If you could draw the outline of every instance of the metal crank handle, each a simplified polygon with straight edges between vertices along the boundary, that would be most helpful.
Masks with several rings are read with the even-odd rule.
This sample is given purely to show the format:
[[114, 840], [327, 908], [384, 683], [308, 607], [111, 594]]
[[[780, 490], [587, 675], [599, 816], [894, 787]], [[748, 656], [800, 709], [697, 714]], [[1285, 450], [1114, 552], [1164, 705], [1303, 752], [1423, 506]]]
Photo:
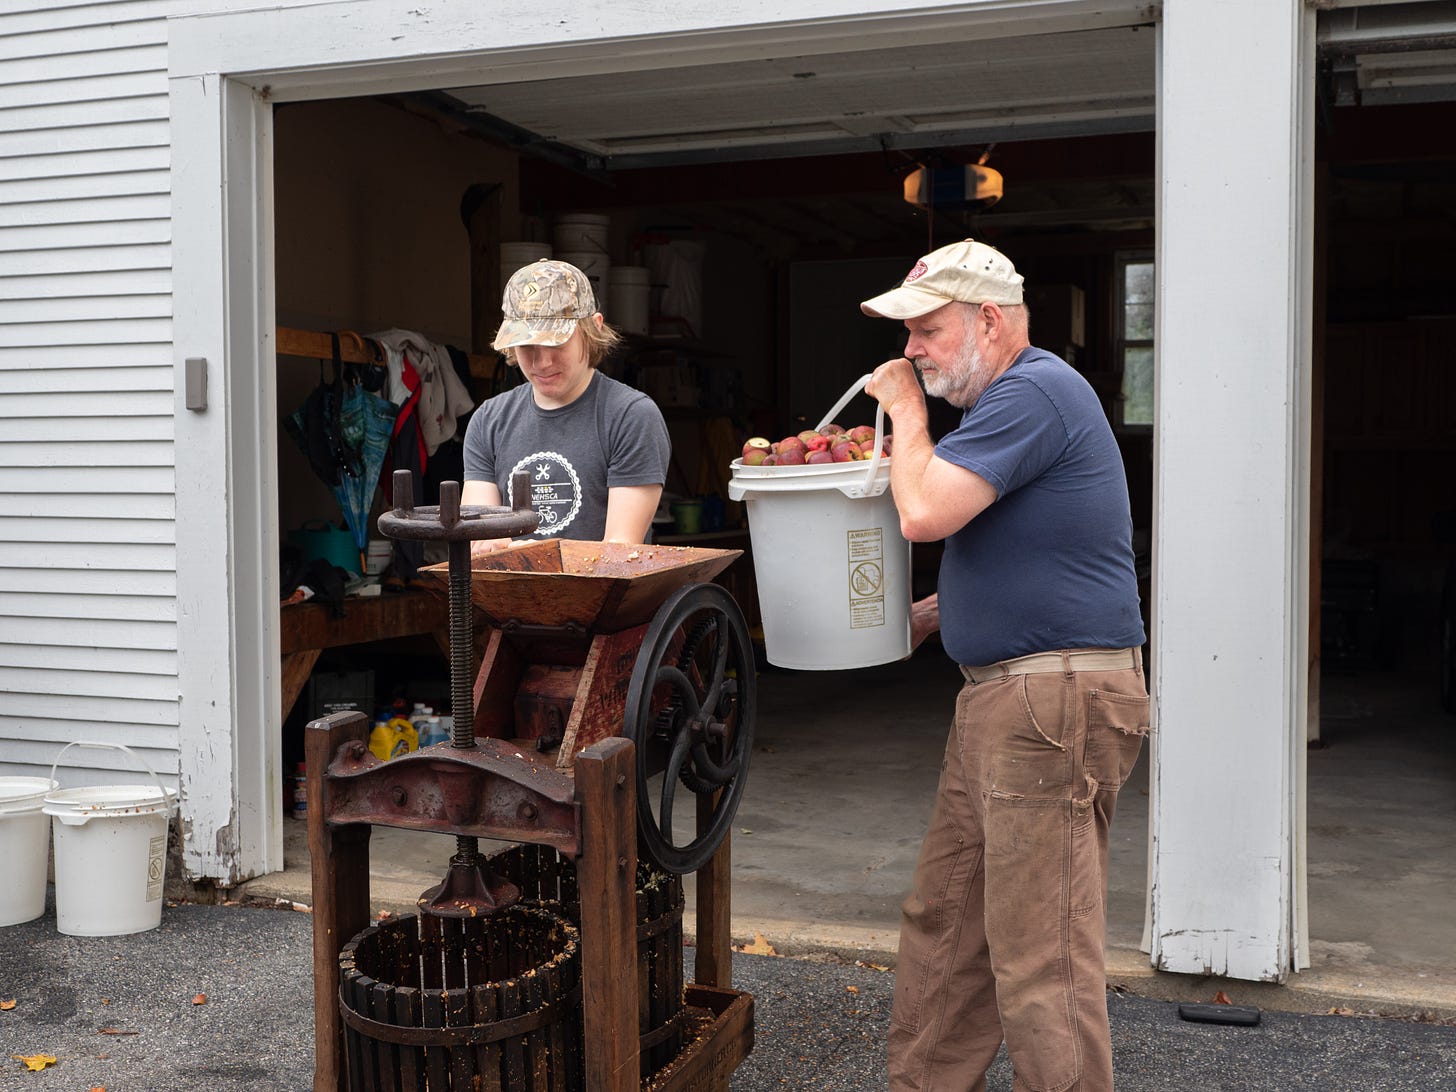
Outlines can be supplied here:
[[440, 484], [440, 505], [417, 507], [413, 505], [411, 471], [397, 470], [394, 476], [394, 508], [381, 514], [378, 520], [379, 531], [391, 538], [419, 539], [451, 542], [520, 536], [534, 533], [539, 525], [539, 514], [532, 508], [529, 476], [522, 471], [512, 476], [513, 506], [460, 505], [461, 484], [452, 480]]

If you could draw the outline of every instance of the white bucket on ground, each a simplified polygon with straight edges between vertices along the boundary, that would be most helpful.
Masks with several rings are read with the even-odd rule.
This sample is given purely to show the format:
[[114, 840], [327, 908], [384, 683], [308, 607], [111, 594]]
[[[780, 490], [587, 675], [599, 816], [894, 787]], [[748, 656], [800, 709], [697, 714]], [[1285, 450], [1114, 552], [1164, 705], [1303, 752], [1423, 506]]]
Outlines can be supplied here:
[[599, 311], [606, 297], [606, 280], [611, 264], [605, 253], [588, 251], [562, 251], [558, 250], [556, 254], [557, 259], [575, 266], [585, 274], [591, 283]]
[[[45, 795], [43, 810], [53, 820], [57, 927], [63, 935], [102, 936], [136, 933], [160, 926], [169, 820], [177, 793], [164, 787], [151, 767], [141, 760], [155, 784], [106, 785], [54, 790]], [[69, 743], [61, 753], [73, 746], [119, 749], [138, 757], [124, 745], [96, 742]]]
[[552, 246], [544, 242], [507, 242], [500, 244], [500, 277], [502, 291], [512, 275], [521, 268], [539, 259], [552, 257]]
[[557, 252], [583, 252], [599, 254], [604, 257], [609, 254], [610, 238], [609, 234], [610, 218], [607, 214], [577, 213], [567, 213], [556, 217], [553, 230], [553, 243]]
[[5, 875], [0, 887], [0, 927], [33, 920], [44, 913], [50, 840], [50, 820], [42, 811], [44, 796], [58, 786], [53, 779], [27, 776], [0, 777], [0, 862], [4, 862]]
[[[899, 530], [899, 516], [889, 491], [889, 463], [880, 457], [883, 433], [883, 407], [876, 416], [875, 456], [865, 461], [795, 466], [743, 466], [740, 460], [732, 461], [729, 498], [746, 504], [767, 659], [779, 667], [813, 670], [836, 670], [872, 666], [901, 659], [910, 653], [910, 546]], [[855, 384], [816, 427], [827, 423], [869, 381], [866, 375]]]
[[650, 328], [650, 271], [644, 266], [612, 266], [607, 273], [605, 318], [610, 324], [621, 331], [647, 336]]

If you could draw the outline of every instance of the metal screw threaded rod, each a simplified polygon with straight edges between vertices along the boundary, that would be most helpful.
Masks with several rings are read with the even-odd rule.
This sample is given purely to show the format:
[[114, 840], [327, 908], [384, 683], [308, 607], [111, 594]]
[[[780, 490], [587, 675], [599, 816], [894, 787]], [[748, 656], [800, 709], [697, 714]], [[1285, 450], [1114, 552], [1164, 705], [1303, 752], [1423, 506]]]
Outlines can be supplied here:
[[[440, 483], [438, 508], [414, 509], [412, 475], [408, 470], [397, 470], [393, 478], [395, 509], [379, 517], [380, 530], [391, 537], [445, 540], [448, 546], [448, 623], [452, 713], [454, 720], [450, 746], [462, 749], [475, 749], [472, 657], [474, 645], [471, 594], [471, 541], [476, 538], [495, 538], [534, 532], [540, 519], [530, 507], [530, 483], [526, 473], [512, 475], [513, 508], [461, 508], [461, 483], [450, 481]], [[494, 889], [479, 872], [478, 841], [474, 836], [456, 835], [456, 848], [445, 882], [423, 895], [420, 903], [426, 912], [449, 914], [474, 913], [477, 907], [487, 912], [518, 899], [520, 890], [495, 876]]]
[[[473, 687], [470, 673], [473, 645], [472, 611], [470, 597], [471, 569], [471, 540], [451, 540], [448, 544], [448, 625], [450, 652], [451, 708], [454, 718], [451, 743], [456, 748], [474, 748], [474, 720]], [[439, 493], [439, 518], [441, 526], [447, 530], [456, 526], [460, 519], [460, 483], [450, 481], [441, 483]], [[457, 836], [455, 862], [470, 866], [475, 864], [478, 854], [478, 840], [472, 836]]]

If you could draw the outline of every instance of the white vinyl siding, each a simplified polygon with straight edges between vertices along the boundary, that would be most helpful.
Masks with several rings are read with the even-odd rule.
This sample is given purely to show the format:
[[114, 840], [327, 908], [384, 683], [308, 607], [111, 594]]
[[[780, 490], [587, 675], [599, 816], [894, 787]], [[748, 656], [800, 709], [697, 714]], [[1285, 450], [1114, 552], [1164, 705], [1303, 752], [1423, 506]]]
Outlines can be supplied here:
[[[179, 3], [41, 4], [20, 1], [0, 12], [0, 773], [45, 774], [64, 743], [87, 738], [128, 745], [174, 785], [179, 763], [170, 179], [165, 15], [180, 9]], [[135, 766], [123, 752], [76, 749], [65, 754], [67, 783], [106, 781]]]

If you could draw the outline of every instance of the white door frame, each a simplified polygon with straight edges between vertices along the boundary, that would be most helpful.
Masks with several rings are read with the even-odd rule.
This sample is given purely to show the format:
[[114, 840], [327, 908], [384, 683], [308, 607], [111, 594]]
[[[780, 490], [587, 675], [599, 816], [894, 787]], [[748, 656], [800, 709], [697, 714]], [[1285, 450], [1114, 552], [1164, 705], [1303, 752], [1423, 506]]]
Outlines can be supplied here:
[[[855, 0], [796, 0], [796, 18], [785, 21], [777, 0], [700, 0], [616, 9], [583, 0], [564, 0], [545, 19], [503, 19], [475, 0], [346, 0], [339, 2], [179, 16], [169, 20], [168, 52], [173, 168], [174, 359], [177, 369], [177, 481], [180, 731], [185, 863], [190, 876], [230, 882], [282, 867], [277, 600], [276, 454], [271, 103], [757, 59], [764, 56], [876, 49], [1126, 25], [1150, 19], [1149, 6], [1139, 0], [966, 0], [945, 4], [882, 0], [868, 14]], [[184, 360], [207, 359], [207, 410], [184, 408]]]
[[1151, 953], [1154, 965], [1172, 971], [1280, 981], [1307, 962], [1303, 852], [1307, 687], [1315, 13], [1299, 0], [1229, 0], [1217, 5], [1169, 0], [1159, 27], [1155, 511], [1153, 602], [1157, 739], [1154, 760]]
[[[1157, 18], [1158, 6], [1135, 0], [967, 0], [944, 4], [882, 0], [867, 14], [856, 0], [796, 0], [796, 18], [784, 21], [778, 0], [698, 0], [622, 8], [569, 0], [553, 9], [549, 24], [501, 21], [474, 0], [348, 0], [180, 17], [169, 20], [174, 229], [178, 570], [185, 860], [190, 876], [232, 881], [282, 867], [277, 711], [279, 707], [271, 102], [750, 60], [767, 56], [892, 48], [1133, 24]], [[1202, 727], [1247, 713], [1259, 730], [1258, 769], [1237, 795], [1263, 790], [1255, 812], [1278, 833], [1272, 837], [1243, 817], [1214, 834], [1213, 865], [1240, 879], [1237, 843], [1248, 833], [1276, 863], [1241, 894], [1263, 902], [1244, 957], [1219, 963], [1231, 975], [1278, 978], [1289, 964], [1297, 775], [1303, 765], [1290, 740], [1290, 724], [1302, 725], [1304, 589], [1299, 545], [1307, 488], [1307, 389], [1307, 235], [1281, 229], [1268, 247], [1251, 244], [1268, 313], [1258, 317], [1260, 367], [1230, 368], [1197, 342], [1209, 333], [1210, 297], [1236, 316], [1249, 300], [1228, 282], [1207, 286], [1207, 255], [1226, 261], [1239, 234], [1207, 222], [1223, 193], [1198, 184], [1210, 165], [1181, 126], [1208, 140], [1194, 69], [1223, 89], [1247, 79], [1269, 93], [1284, 124], [1282, 149], [1300, 165], [1279, 171], [1273, 202], [1301, 226], [1308, 215], [1304, 131], [1277, 107], [1313, 69], [1288, 34], [1276, 34], [1275, 72], [1222, 64], [1219, 50], [1192, 46], [1189, 0], [1168, 0], [1178, 21], [1164, 35], [1160, 86], [1159, 433], [1154, 612], [1160, 651], [1156, 690], [1162, 754], [1199, 781], [1201, 759], [1242, 747], [1253, 728], [1210, 744]], [[1206, 851], [1210, 830], [1188, 821], [1197, 795], [1155, 772], [1154, 958], [1174, 970], [1220, 944], [1178, 941], [1183, 930], [1226, 928], [1225, 906], [1201, 918], [1185, 855]], [[1168, 436], [1186, 427], [1218, 441], [1253, 436], [1253, 449], [1233, 453], [1227, 478], [1243, 477], [1241, 489], [1189, 463], [1189, 443]], [[1298, 0], [1236, 0], [1244, 19], [1225, 18], [1224, 37], [1246, 54], [1275, 8], [1303, 27], [1307, 15]], [[1198, 598], [1215, 583], [1187, 568], [1207, 563], [1223, 574], [1251, 541], [1259, 548], [1257, 584], [1207, 605]], [[1255, 384], [1259, 404], [1215, 396], [1189, 417], [1208, 380], [1188, 374], [1203, 368]], [[206, 411], [182, 408], [183, 361], [194, 356], [209, 360]], [[1237, 528], [1243, 537], [1218, 558], [1193, 547], [1211, 524]], [[1272, 165], [1267, 123], [1254, 124], [1257, 169]], [[1216, 144], [1247, 162], [1249, 137], [1231, 133]], [[1213, 631], [1202, 624], [1206, 606], [1219, 616]], [[1196, 711], [1216, 699], [1229, 715]], [[1256, 618], [1253, 630], [1239, 624], [1240, 607]], [[1223, 638], [1238, 632], [1242, 641], [1232, 653]], [[1229, 685], [1236, 668], [1247, 689]]]

